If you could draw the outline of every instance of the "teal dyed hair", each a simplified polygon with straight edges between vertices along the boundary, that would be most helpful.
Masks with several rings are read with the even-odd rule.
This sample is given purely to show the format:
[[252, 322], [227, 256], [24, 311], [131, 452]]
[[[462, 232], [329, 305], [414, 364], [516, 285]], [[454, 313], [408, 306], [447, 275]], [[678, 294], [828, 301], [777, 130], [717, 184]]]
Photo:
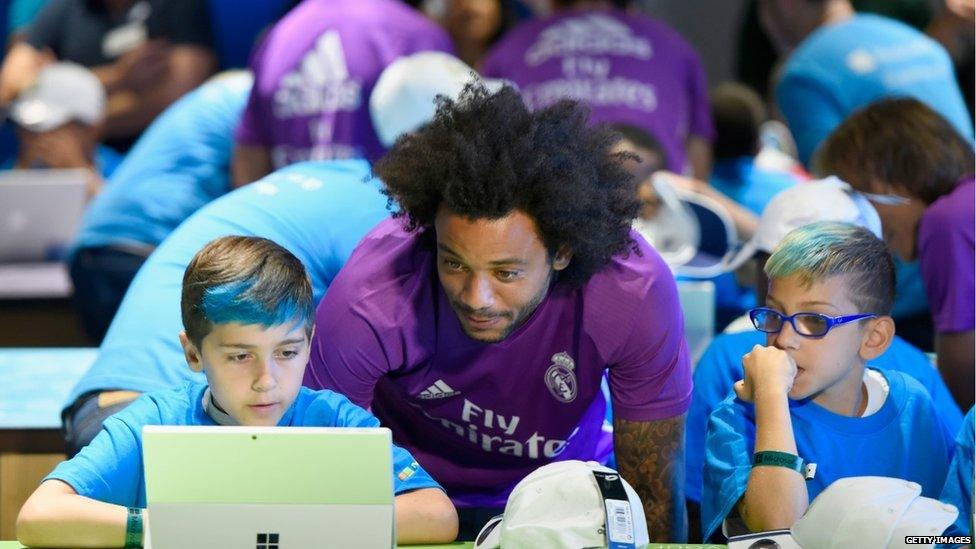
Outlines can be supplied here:
[[288, 251], [270, 240], [254, 237], [231, 236], [214, 240], [198, 252], [189, 265], [184, 276], [181, 305], [184, 328], [189, 338], [198, 346], [215, 324], [235, 323], [260, 325], [264, 327], [302, 324], [310, 336], [314, 320], [314, 306], [311, 285], [302, 263]]
[[894, 265], [889, 251], [884, 243], [868, 230], [862, 227], [838, 222], [817, 222], [794, 229], [780, 243], [766, 262], [764, 270], [770, 279], [798, 275], [804, 284], [809, 285], [837, 275], [848, 275], [848, 297], [859, 309], [858, 313], [890, 314], [894, 299], [895, 285]]

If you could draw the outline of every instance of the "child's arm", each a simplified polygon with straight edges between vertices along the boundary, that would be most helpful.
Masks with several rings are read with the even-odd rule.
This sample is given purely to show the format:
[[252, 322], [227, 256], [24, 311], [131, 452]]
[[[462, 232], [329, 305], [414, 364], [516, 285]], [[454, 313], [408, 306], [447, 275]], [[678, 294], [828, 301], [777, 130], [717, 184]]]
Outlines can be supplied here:
[[423, 488], [395, 496], [396, 530], [398, 544], [442, 543], [451, 542], [456, 538], [458, 530], [458, 518], [453, 504], [442, 490], [435, 488]]
[[[734, 388], [739, 399], [755, 402], [756, 426], [755, 452], [766, 451], [776, 451], [798, 455], [789, 410], [788, 397], [796, 372], [796, 363], [783, 351], [773, 347], [764, 347], [757, 345], [752, 351], [743, 357], [744, 379], [737, 382]], [[758, 466], [751, 469], [745, 494], [736, 506], [748, 529], [754, 532], [791, 527], [806, 511], [808, 504], [808, 494], [804, 478], [799, 472], [778, 466]]]
[[[125, 543], [127, 518], [127, 507], [102, 502], [79, 495], [69, 484], [53, 478], [42, 483], [26, 501], [17, 518], [16, 529], [18, 541], [27, 547], [70, 547], [74, 548], [89, 547], [123, 547]], [[143, 510], [144, 525], [146, 525], [145, 514]]]

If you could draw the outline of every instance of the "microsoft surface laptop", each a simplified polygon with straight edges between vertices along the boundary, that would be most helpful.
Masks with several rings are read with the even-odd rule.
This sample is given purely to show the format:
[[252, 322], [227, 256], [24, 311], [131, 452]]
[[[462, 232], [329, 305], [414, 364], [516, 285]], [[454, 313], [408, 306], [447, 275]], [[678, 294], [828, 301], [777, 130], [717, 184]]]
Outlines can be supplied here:
[[194, 548], [289, 549], [370, 547], [391, 548], [395, 543], [391, 432], [387, 429], [279, 427], [178, 427], [148, 426], [144, 428], [144, 462], [148, 507], [149, 545], [153, 549], [190, 549]]
[[21, 263], [54, 261], [62, 259], [66, 249], [73, 239], [85, 205], [86, 197], [86, 186], [90, 172], [86, 170], [38, 170], [12, 170], [0, 171], [0, 263]]

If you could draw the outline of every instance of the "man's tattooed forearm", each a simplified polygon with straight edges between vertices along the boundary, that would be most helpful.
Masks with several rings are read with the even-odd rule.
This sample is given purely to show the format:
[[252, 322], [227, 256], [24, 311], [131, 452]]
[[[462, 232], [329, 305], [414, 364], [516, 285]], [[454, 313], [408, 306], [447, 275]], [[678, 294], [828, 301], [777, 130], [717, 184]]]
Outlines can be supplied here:
[[681, 416], [655, 421], [636, 422], [619, 419], [614, 420], [614, 435], [617, 460], [619, 471], [632, 486], [643, 501], [651, 541], [683, 542], [686, 537], [686, 521], [683, 491], [684, 473], [684, 460], [683, 451], [685, 418]]

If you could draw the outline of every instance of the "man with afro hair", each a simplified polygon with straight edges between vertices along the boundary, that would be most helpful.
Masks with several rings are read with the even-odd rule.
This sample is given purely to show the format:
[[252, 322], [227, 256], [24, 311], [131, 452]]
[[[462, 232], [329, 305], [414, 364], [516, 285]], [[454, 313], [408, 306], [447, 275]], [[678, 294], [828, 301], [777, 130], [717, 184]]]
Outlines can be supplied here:
[[[377, 415], [394, 436], [446, 489], [461, 513], [461, 539], [470, 539], [493, 514], [499, 514], [515, 484], [534, 469], [553, 461], [574, 459], [606, 462], [615, 448], [618, 469], [642, 497], [651, 539], [683, 541], [686, 530], [683, 501], [683, 427], [691, 391], [689, 359], [675, 281], [661, 257], [629, 227], [639, 208], [635, 183], [621, 165], [628, 155], [611, 152], [618, 136], [604, 126], [588, 127], [586, 109], [568, 100], [532, 113], [511, 87], [492, 93], [480, 85], [470, 85], [456, 101], [440, 98], [435, 119], [419, 131], [401, 137], [374, 169], [396, 210], [393, 219], [381, 223], [363, 239], [320, 304], [306, 385], [336, 390]], [[607, 403], [600, 387], [607, 373], [614, 416], [613, 436], [603, 426]]]

